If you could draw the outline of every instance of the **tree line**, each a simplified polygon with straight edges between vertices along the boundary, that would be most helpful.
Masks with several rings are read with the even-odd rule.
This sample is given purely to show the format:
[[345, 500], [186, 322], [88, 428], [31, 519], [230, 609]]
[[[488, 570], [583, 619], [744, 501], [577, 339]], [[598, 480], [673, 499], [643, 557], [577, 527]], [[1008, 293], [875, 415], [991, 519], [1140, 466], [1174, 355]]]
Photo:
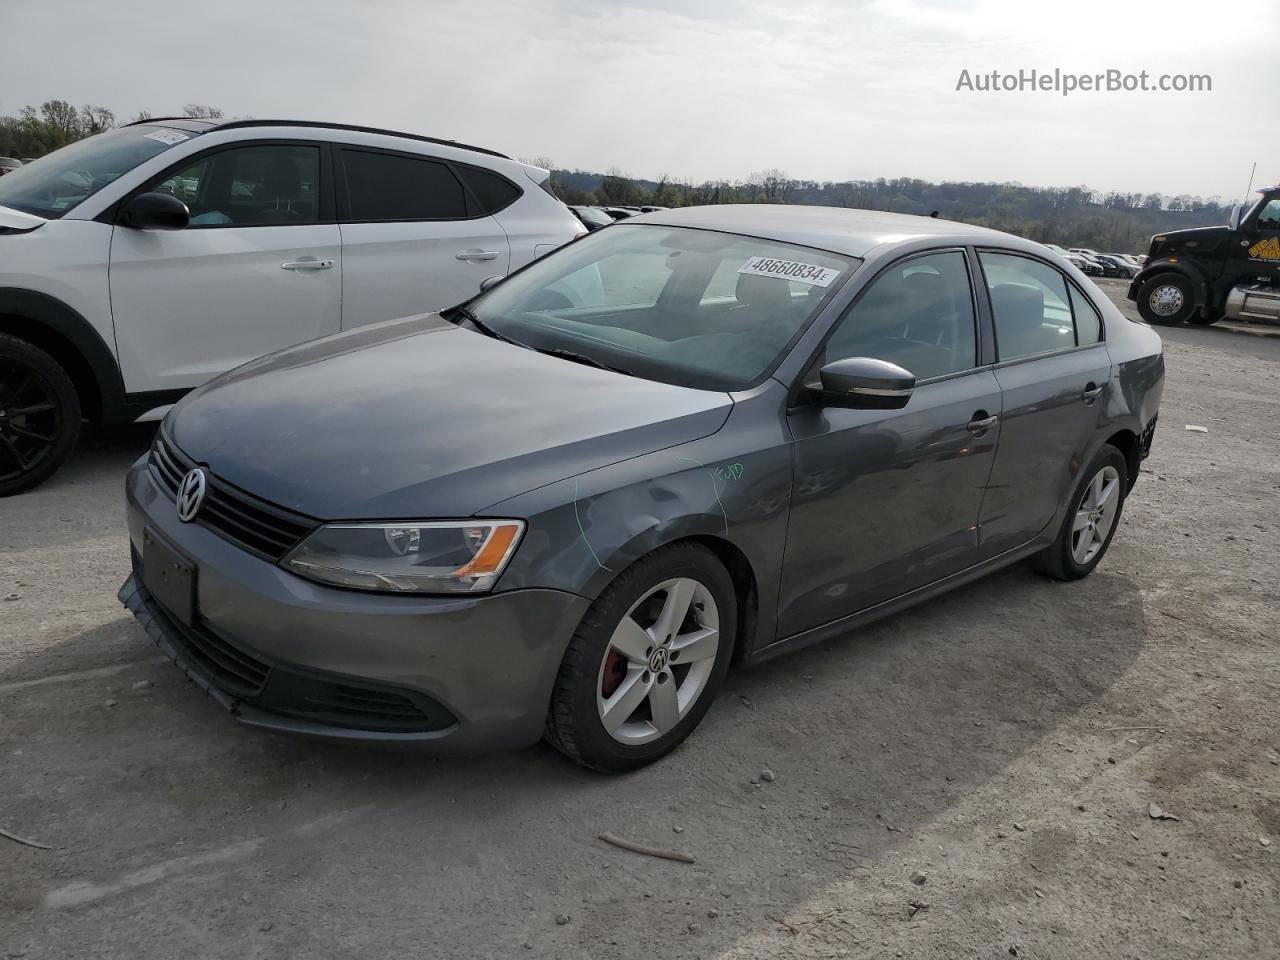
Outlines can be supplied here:
[[[48, 100], [38, 107], [27, 105], [15, 115], [0, 115], [0, 156], [13, 157], [24, 161], [37, 158], [76, 141], [119, 125], [120, 121], [112, 110], [102, 106], [84, 105], [78, 108], [66, 100]], [[218, 108], [200, 104], [186, 104], [177, 115], [215, 119], [222, 118], [223, 112]], [[143, 110], [132, 120], [139, 121], [150, 119], [153, 115]]]
[[759, 171], [740, 181], [716, 180], [697, 183], [664, 175], [655, 180], [633, 179], [615, 168], [605, 174], [559, 169], [544, 158], [533, 162], [552, 170], [552, 188], [565, 203], [591, 205], [656, 205], [669, 207], [727, 203], [787, 203], [845, 207], [939, 217], [997, 229], [1043, 243], [1118, 252], [1145, 252], [1152, 234], [1185, 228], [1226, 223], [1231, 204], [1214, 197], [1093, 191], [1087, 187], [1029, 187], [1016, 183], [960, 182], [935, 183], [913, 178], [837, 181], [798, 180], [777, 169]]
[[[1231, 205], [1215, 197], [1111, 192], [1103, 193], [1083, 186], [1039, 188], [1013, 183], [967, 182], [934, 183], [912, 178], [836, 181], [794, 179], [778, 168], [759, 171], [742, 180], [708, 180], [700, 183], [663, 174], [656, 181], [630, 177], [615, 167], [604, 174], [559, 168], [545, 157], [529, 161], [552, 170], [552, 189], [565, 203], [591, 205], [656, 205], [669, 207], [729, 203], [782, 203], [811, 204], [928, 215], [990, 227], [1041, 242], [1119, 252], [1142, 252], [1153, 234], [1181, 228], [1226, 223]], [[48, 100], [38, 107], [26, 106], [15, 115], [0, 115], [0, 155], [26, 160], [39, 157], [75, 141], [117, 126], [120, 122], [109, 108], [87, 104], [77, 108], [66, 100]], [[216, 119], [223, 117], [221, 109], [201, 104], [185, 104], [178, 115]], [[153, 115], [143, 111], [132, 120], [148, 120]]]

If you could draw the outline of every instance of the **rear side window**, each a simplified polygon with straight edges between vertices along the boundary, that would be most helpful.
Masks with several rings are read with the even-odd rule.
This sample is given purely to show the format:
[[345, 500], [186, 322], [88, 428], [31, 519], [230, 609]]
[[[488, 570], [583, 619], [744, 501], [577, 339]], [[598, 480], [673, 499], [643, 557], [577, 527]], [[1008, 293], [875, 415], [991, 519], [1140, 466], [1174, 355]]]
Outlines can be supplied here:
[[1073, 285], [1069, 289], [1076, 330], [1077, 345], [1087, 345], [1098, 342], [1101, 338], [1101, 318], [1097, 310], [1084, 294], [1077, 290]]
[[480, 204], [480, 209], [472, 212], [487, 215], [495, 213], [511, 204], [521, 195], [521, 191], [513, 184], [496, 173], [478, 168], [458, 165], [456, 169]]
[[1017, 255], [981, 252], [979, 256], [990, 295], [995, 324], [998, 355], [1001, 361], [1020, 359], [1053, 352], [1075, 346], [1075, 334], [1066, 278], [1055, 269], [1039, 261]]
[[349, 206], [349, 219], [356, 221], [400, 221], [465, 219], [468, 215], [465, 193], [461, 184], [446, 164], [429, 159], [346, 149], [342, 149]]

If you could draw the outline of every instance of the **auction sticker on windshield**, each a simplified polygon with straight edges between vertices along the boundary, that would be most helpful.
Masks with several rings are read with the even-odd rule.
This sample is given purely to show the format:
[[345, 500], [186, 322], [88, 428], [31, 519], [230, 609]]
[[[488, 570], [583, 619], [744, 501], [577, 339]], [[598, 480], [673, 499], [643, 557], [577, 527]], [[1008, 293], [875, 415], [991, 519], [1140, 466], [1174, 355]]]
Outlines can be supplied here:
[[779, 278], [815, 286], [826, 287], [840, 274], [838, 270], [797, 261], [784, 260], [765, 256], [757, 256], [749, 259], [737, 272], [741, 274], [746, 274]]

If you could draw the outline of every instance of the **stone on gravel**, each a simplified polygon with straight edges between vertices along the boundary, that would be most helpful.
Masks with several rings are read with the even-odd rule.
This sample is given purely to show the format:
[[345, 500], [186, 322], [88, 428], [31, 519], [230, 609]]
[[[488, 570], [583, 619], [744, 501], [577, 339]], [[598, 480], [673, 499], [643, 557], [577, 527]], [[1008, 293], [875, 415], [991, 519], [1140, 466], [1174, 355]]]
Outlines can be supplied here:
[[919, 871], [915, 871], [910, 876], [910, 881], [917, 886], [923, 885], [927, 882], [927, 878], [925, 874]]
[[770, 769], [766, 768], [760, 772], [759, 777], [760, 780], [766, 782], [774, 782], [776, 778], [775, 774]]
[[1180, 821], [1181, 818], [1164, 811], [1160, 806], [1153, 802], [1150, 803], [1148, 812], [1151, 819], [1163, 820]]
[[566, 925], [570, 922], [570, 915], [562, 913], [556, 916], [555, 919], [556, 924], [561, 926]]

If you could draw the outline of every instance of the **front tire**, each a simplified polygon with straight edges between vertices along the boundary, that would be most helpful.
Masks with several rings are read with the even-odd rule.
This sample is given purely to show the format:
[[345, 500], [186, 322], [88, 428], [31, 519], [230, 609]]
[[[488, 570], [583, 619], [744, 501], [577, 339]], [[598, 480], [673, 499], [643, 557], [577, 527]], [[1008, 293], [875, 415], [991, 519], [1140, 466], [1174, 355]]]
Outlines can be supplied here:
[[1137, 297], [1137, 306], [1142, 319], [1150, 324], [1169, 324], [1185, 322], [1198, 312], [1191, 280], [1181, 273], [1167, 272], [1152, 278], [1144, 283]]
[[72, 452], [80, 430], [81, 410], [78, 394], [66, 372], [51, 356], [28, 342], [12, 336], [0, 334], [0, 497], [10, 496], [35, 487], [53, 474]]
[[679, 543], [660, 549], [627, 568], [592, 604], [571, 640], [559, 670], [548, 715], [546, 737], [559, 750], [578, 763], [601, 772], [616, 773], [639, 768], [670, 752], [692, 732], [709, 708], [728, 671], [736, 636], [737, 602], [734, 584], [725, 567], [708, 548], [695, 543]]
[[1050, 546], [1032, 558], [1032, 564], [1040, 572], [1055, 579], [1069, 581], [1084, 578], [1100, 563], [1114, 537], [1119, 522], [1128, 488], [1127, 463], [1120, 449], [1106, 443], [1083, 472], [1072, 495], [1071, 506], [1063, 520], [1058, 536]]

